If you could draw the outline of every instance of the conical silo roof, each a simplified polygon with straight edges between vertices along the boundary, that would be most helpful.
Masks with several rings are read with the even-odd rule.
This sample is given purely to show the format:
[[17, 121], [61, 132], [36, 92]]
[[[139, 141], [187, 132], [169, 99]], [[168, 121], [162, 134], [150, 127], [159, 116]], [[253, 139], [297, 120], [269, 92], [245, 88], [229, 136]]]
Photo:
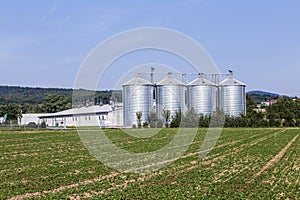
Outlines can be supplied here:
[[232, 78], [227, 78], [221, 82], [220, 83], [219, 85], [222, 86], [230, 86], [234, 85], [241, 86], [246, 86], [246, 84], [242, 83], [243, 82], [236, 80], [238, 79]]
[[122, 86], [137, 85], [153, 85], [152, 83], [143, 78], [139, 77], [135, 77], [131, 79], [123, 84]]
[[185, 84], [177, 79], [172, 77], [167, 77], [165, 78], [156, 84], [159, 86], [166, 85], [180, 85], [184, 86]]
[[211, 81], [205, 78], [201, 77], [198, 78], [190, 82], [187, 86], [201, 86], [199, 85], [208, 86], [216, 86], [216, 84], [215, 84]]

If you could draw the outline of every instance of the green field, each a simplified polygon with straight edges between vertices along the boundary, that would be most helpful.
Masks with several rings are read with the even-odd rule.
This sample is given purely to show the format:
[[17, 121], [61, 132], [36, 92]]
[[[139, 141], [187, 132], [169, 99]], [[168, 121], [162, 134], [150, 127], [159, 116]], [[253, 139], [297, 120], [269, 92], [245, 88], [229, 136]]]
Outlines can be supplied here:
[[[186, 153], [179, 159], [167, 167], [150, 173], [143, 174], [121, 173], [105, 166], [90, 155], [83, 145], [76, 131], [0, 131], [0, 151], [1, 155], [0, 166], [0, 199], [24, 199], [28, 198], [39, 199], [82, 199], [86, 198], [97, 199], [262, 199], [300, 199], [300, 129], [224, 129], [214, 149], [204, 158], [200, 160], [198, 154], [207, 129], [199, 129], [194, 141]], [[106, 135], [118, 146], [133, 152], [144, 152], [156, 150], [167, 144], [176, 135], [176, 129], [164, 129], [158, 134], [150, 138], [134, 138], [125, 134], [121, 130], [113, 129], [106, 129]]]

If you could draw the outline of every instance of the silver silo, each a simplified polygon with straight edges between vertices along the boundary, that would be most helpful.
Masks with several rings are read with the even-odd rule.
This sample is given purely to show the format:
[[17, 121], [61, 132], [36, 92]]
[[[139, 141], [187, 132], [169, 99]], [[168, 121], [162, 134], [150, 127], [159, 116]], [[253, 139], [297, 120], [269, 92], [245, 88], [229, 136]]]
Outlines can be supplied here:
[[219, 88], [219, 103], [220, 109], [224, 111], [226, 115], [234, 116], [238, 116], [242, 114], [246, 114], [246, 98], [245, 89], [246, 85], [243, 83], [231, 77], [227, 78], [221, 82], [220, 81]]
[[150, 82], [140, 77], [135, 77], [122, 85], [123, 87], [123, 96], [124, 122], [124, 126], [126, 127], [130, 127], [133, 125], [137, 125], [137, 119], [136, 112], [141, 111], [142, 115], [141, 122], [148, 122], [149, 124], [149, 114], [152, 108], [153, 100], [153, 84]]
[[185, 99], [185, 95], [186, 89], [185, 84], [178, 80], [172, 77], [168, 77], [164, 79], [157, 83], [157, 93], [156, 100], [157, 106], [156, 104], [157, 110], [157, 114], [160, 119], [163, 119], [162, 114], [163, 110], [169, 110], [171, 114], [171, 116], [175, 116], [177, 110], [178, 111], [185, 112], [186, 108]]
[[217, 91], [218, 89], [216, 84], [205, 78], [201, 77], [199, 77], [191, 82], [187, 85], [188, 97], [188, 108], [190, 109], [194, 108], [197, 114], [201, 114], [208, 115], [212, 114], [216, 109], [217, 105]]

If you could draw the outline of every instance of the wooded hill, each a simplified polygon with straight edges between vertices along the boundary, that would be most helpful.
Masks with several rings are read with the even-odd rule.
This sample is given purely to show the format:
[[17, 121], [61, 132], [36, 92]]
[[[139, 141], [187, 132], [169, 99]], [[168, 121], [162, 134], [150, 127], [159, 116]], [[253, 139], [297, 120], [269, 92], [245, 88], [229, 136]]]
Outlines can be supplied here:
[[46, 88], [35, 88], [29, 87], [9, 86], [0, 86], [0, 104], [7, 104], [12, 103], [19, 104], [23, 104], [27, 103], [32, 105], [36, 105], [44, 102], [48, 95], [53, 94], [59, 94], [71, 98], [73, 89]]
[[[15, 113], [21, 112], [23, 113], [40, 113], [47, 112], [51, 113], [56, 112], [72, 108], [72, 101], [73, 89], [55, 88], [34, 88], [30, 87], [8, 86], [0, 86], [0, 117], [4, 114], [12, 112]], [[121, 101], [121, 91], [115, 91], [111, 90], [103, 91], [93, 91], [78, 89], [76, 92], [76, 101], [73, 105], [73, 107], [78, 106], [85, 106], [88, 102], [88, 104], [97, 105], [101, 102], [105, 104], [109, 103], [112, 93], [115, 101]], [[87, 98], [85, 94], [92, 94], [90, 98]], [[16, 118], [16, 116], [11, 114], [13, 116], [15, 116], [11, 118]], [[17, 111], [10, 111], [15, 110]]]
[[[73, 89], [57, 88], [49, 88], [29, 87], [9, 86], [0, 86], [0, 104], [8, 104], [12, 103], [19, 104], [25, 104], [27, 103], [33, 105], [37, 105], [45, 102], [46, 98], [50, 95], [52, 94], [56, 94], [63, 95], [69, 99], [70, 103], [71, 103], [72, 96], [73, 92]], [[107, 90], [105, 91], [96, 91], [96, 98], [101, 98], [105, 102], [104, 103], [108, 102], [113, 92], [115, 93], [119, 91]], [[118, 101], [119, 99], [121, 97], [118, 97]], [[82, 90], [80, 91], [84, 91], [86, 90]]]
[[257, 104], [261, 104], [259, 103], [264, 102], [271, 100], [269, 99], [277, 99], [281, 96], [279, 94], [273, 93], [262, 91], [251, 91], [247, 92], [248, 96]]

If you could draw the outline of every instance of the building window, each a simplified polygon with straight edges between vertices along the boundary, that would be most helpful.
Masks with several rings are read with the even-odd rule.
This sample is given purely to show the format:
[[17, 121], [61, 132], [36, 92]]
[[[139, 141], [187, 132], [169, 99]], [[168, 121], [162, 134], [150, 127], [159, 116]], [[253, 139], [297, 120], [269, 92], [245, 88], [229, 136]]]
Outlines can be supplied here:
[[105, 120], [104, 115], [102, 115], [102, 120]]
[[85, 120], [87, 120], [87, 117], [85, 115]]
[[89, 120], [91, 120], [90, 116], [89, 115]]

